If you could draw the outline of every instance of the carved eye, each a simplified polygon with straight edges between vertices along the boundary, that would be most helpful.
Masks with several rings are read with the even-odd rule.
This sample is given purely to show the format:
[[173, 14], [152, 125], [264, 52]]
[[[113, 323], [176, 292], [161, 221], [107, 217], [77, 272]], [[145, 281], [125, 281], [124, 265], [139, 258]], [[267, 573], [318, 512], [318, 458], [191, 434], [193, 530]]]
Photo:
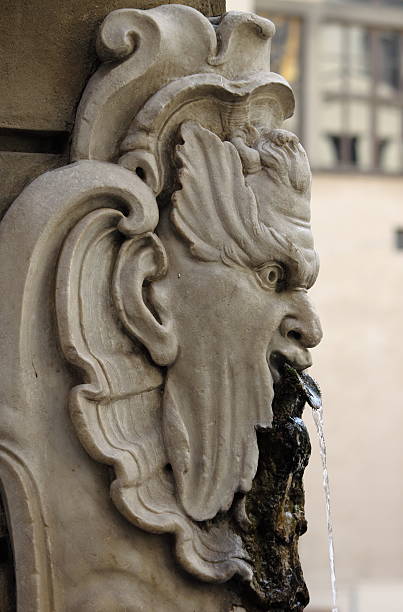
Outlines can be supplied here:
[[284, 284], [285, 278], [285, 271], [284, 267], [280, 264], [276, 263], [270, 263], [260, 267], [256, 271], [257, 278], [262, 287], [266, 289], [271, 289], [280, 290]]

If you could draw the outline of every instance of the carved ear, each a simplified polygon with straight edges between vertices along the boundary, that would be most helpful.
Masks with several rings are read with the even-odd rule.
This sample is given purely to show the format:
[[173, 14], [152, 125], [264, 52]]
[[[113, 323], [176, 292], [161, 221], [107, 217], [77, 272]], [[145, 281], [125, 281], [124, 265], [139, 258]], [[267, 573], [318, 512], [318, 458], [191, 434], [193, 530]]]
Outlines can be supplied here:
[[126, 329], [146, 347], [155, 363], [162, 366], [170, 365], [176, 359], [178, 346], [169, 313], [165, 305], [158, 301], [153, 291], [147, 301], [145, 289], [147, 284], [164, 276], [167, 270], [167, 257], [164, 247], [156, 234], [149, 233], [144, 236], [126, 241], [122, 246], [115, 266], [113, 285], [113, 296], [120, 318]]

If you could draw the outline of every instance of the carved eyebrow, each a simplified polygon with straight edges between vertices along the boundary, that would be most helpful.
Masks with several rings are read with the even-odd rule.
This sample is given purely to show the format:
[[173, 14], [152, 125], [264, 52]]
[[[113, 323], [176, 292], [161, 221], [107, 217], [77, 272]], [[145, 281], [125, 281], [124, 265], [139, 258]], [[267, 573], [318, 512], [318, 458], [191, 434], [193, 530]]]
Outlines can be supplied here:
[[298, 263], [298, 270], [297, 272], [299, 283], [302, 287], [309, 289], [312, 287], [315, 282], [318, 275], [319, 269], [319, 259], [317, 251], [313, 251], [314, 255], [314, 258], [312, 262], [308, 262], [304, 256], [303, 261]]
[[314, 259], [311, 263], [306, 258], [302, 249], [289, 240], [287, 236], [273, 228], [265, 226], [270, 236], [270, 242], [273, 248], [271, 257], [285, 263], [291, 272], [291, 276], [298, 280], [298, 285], [308, 288], [312, 287], [317, 277], [319, 269], [319, 260], [317, 252], [313, 251], [314, 255]]

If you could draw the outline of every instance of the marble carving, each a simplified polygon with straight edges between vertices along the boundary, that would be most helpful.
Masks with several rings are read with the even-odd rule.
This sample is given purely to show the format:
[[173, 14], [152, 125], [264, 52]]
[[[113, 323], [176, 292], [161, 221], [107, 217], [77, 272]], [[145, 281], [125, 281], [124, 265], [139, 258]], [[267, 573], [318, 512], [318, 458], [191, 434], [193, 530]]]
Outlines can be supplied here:
[[[250, 489], [259, 462], [255, 428], [271, 426], [271, 405], [279, 355], [300, 370], [310, 366], [309, 348], [319, 343], [322, 328], [306, 293], [317, 277], [318, 265], [310, 228], [310, 171], [306, 155], [296, 136], [280, 127], [293, 111], [293, 95], [287, 82], [269, 69], [272, 23], [253, 14], [232, 12], [210, 21], [189, 7], [170, 5], [148, 10], [121, 9], [110, 14], [101, 27], [97, 45], [102, 64], [88, 83], [78, 110], [71, 152], [71, 164], [40, 176], [17, 198], [0, 227], [0, 281], [10, 297], [0, 317], [6, 348], [2, 367], [14, 373], [2, 387], [1, 445], [2, 479], [6, 487], [18, 471], [18, 485], [8, 497], [8, 506], [26, 517], [29, 545], [15, 537], [16, 565], [20, 561], [32, 579], [19, 584], [21, 601], [37, 602], [25, 610], [90, 610], [84, 604], [57, 606], [57, 576], [51, 566], [54, 544], [42, 508], [48, 505], [45, 481], [56, 471], [64, 446], [77, 436], [86, 453], [80, 460], [110, 466], [111, 482], [102, 481], [100, 496], [110, 487], [114, 513], [125, 516], [124, 529], [175, 535], [175, 558], [189, 574], [204, 582], [225, 582], [237, 573], [243, 580], [251, 581], [253, 570], [241, 540], [225, 517], [230, 514], [242, 525], [248, 524], [243, 499]], [[51, 441], [57, 413], [69, 410], [74, 429], [49, 443], [56, 463], [49, 467], [32, 438]]]

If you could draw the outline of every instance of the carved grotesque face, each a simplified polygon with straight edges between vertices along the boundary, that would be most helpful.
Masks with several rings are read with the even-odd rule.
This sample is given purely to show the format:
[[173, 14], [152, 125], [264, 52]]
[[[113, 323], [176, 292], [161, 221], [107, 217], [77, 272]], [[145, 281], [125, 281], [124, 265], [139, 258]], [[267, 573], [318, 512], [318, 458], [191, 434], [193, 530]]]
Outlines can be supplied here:
[[220, 511], [229, 510], [236, 492], [246, 493], [250, 488], [257, 468], [258, 454], [255, 429], [257, 425], [269, 426], [272, 419], [273, 379], [278, 376], [277, 367], [279, 357], [287, 360], [300, 370], [311, 365], [309, 350], [322, 338], [320, 324], [306, 293], [316, 279], [318, 264], [309, 223], [310, 174], [305, 154], [294, 136], [281, 130], [260, 139], [251, 153], [259, 155], [261, 162], [255, 172], [244, 175], [248, 152], [245, 145], [239, 154], [234, 144], [221, 142], [215, 135], [199, 126], [186, 124], [182, 130], [184, 142], [178, 149], [181, 189], [174, 194], [172, 209], [162, 212], [158, 233], [166, 251], [169, 263], [167, 275], [152, 284], [148, 297], [156, 312], [163, 305], [165, 314], [160, 319], [169, 320], [177, 351], [167, 371], [163, 403], [163, 433], [168, 458], [173, 470], [180, 502], [188, 515], [196, 521], [211, 519]]
[[[199, 525], [230, 509], [235, 500], [233, 515], [242, 520], [242, 496], [250, 490], [258, 465], [257, 427], [271, 427], [273, 388], [281, 358], [302, 370], [310, 365], [309, 349], [321, 340], [320, 324], [306, 294], [319, 270], [309, 223], [310, 172], [306, 156], [296, 137], [282, 130], [249, 130], [227, 142], [196, 123], [184, 123], [181, 128], [182, 143], [176, 147], [177, 187], [170, 202], [160, 211], [152, 189], [138, 177], [120, 167], [112, 193], [129, 201], [130, 215], [109, 208], [91, 211], [74, 229], [63, 247], [58, 274], [58, 322], [66, 358], [85, 370], [91, 383], [74, 388], [71, 398], [71, 414], [82, 442], [94, 458], [114, 465], [118, 476], [111, 486], [111, 496], [120, 511], [137, 526], [150, 531], [176, 533], [176, 555], [183, 567], [203, 580], [226, 581], [235, 573], [250, 581], [253, 575], [243, 543], [226, 518]], [[104, 168], [96, 164], [96, 180]], [[82, 162], [84, 174], [90, 162]], [[88, 289], [90, 299], [82, 300]]]

